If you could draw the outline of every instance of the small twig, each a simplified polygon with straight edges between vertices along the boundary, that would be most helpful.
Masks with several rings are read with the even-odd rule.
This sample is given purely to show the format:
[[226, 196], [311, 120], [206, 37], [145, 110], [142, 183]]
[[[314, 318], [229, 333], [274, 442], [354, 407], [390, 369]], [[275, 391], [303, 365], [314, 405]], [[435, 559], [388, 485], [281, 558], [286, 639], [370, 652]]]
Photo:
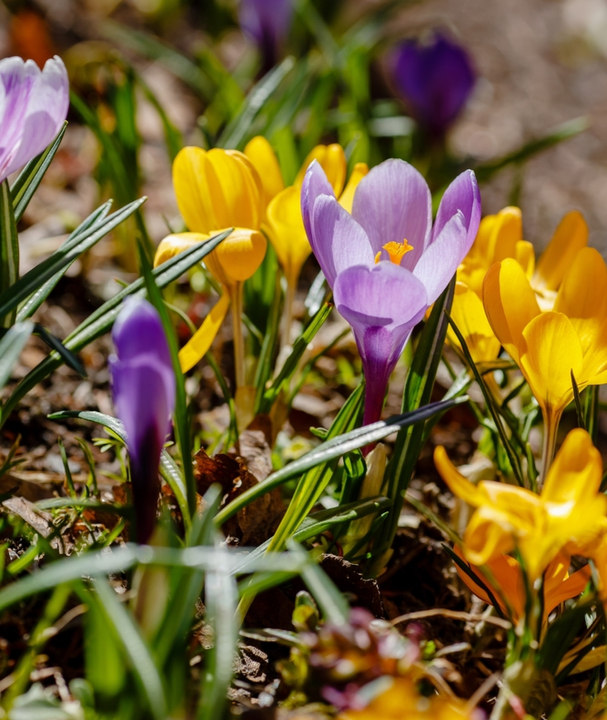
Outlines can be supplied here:
[[458, 619], [473, 622], [477, 621], [479, 622], [483, 621], [497, 626], [507, 630], [513, 627], [509, 621], [499, 618], [464, 612], [438, 608], [425, 610], [410, 613], [397, 617], [390, 622], [394, 625], [408, 621], [422, 619], [435, 616], [442, 616], [453, 619]]
[[481, 685], [469, 699], [464, 710], [464, 714], [468, 716], [480, 702], [487, 693], [499, 682], [502, 673], [495, 672], [485, 679], [485, 680]]

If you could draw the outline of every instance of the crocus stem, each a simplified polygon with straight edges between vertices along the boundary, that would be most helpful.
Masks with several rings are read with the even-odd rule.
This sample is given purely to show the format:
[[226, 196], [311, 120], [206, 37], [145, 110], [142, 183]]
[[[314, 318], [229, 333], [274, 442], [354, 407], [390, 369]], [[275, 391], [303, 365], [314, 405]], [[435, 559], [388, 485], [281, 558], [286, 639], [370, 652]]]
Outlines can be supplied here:
[[245, 386], [245, 363], [244, 340], [242, 329], [243, 299], [243, 286], [242, 282], [236, 282], [231, 289], [231, 306], [233, 330], [234, 357], [235, 365], [236, 388]]
[[293, 318], [293, 304], [295, 293], [295, 285], [287, 278], [287, 283], [284, 302], [281, 337], [281, 349], [291, 344], [291, 326]]
[[561, 413], [555, 413], [548, 410], [544, 414], [544, 433], [542, 459], [542, 465], [538, 482], [538, 488], [542, 487], [555, 454], [557, 434]]
[[[386, 381], [375, 382], [374, 379], [370, 373], [365, 373], [366, 380], [365, 393], [365, 401], [363, 419], [363, 426], [369, 425], [380, 420], [383, 408], [386, 389]], [[362, 448], [361, 452], [365, 457], [375, 448], [375, 443], [372, 443]]]

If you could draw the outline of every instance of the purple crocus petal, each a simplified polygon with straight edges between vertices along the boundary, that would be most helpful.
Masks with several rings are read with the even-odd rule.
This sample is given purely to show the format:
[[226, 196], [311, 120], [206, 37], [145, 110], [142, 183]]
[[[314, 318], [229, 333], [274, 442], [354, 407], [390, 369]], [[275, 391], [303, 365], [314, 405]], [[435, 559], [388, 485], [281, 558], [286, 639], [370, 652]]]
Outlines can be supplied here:
[[476, 77], [469, 55], [462, 47], [440, 34], [436, 34], [429, 44], [424, 45], [414, 40], [406, 41], [399, 46], [394, 55], [393, 66], [393, 75], [396, 88], [410, 108], [413, 115], [434, 134], [442, 135], [457, 117], [471, 93]]
[[262, 51], [267, 65], [272, 66], [276, 61], [280, 47], [285, 43], [289, 32], [293, 14], [293, 8], [291, 0], [241, 0], [239, 11], [239, 22], [244, 32], [252, 38]]
[[128, 298], [115, 323], [113, 337], [119, 357], [110, 359], [113, 395], [116, 411], [125, 428], [129, 453], [138, 543], [144, 543], [149, 540], [155, 524], [155, 513], [159, 490], [158, 467], [162, 448], [175, 402], [175, 382], [169, 350], [160, 319], [155, 309], [143, 298]]
[[311, 221], [311, 246], [330, 287], [333, 287], [336, 276], [342, 271], [354, 265], [373, 265], [374, 257], [369, 240], [365, 232], [346, 210], [339, 204], [335, 198], [326, 195], [322, 195], [315, 200]]
[[43, 151], [58, 134], [67, 115], [69, 104], [69, 83], [65, 67], [59, 56], [47, 61], [42, 73], [33, 61], [24, 62], [19, 58], [10, 58], [0, 61], [0, 181], [4, 179]]
[[302, 186], [301, 193], [301, 208], [304, 225], [307, 235], [313, 249], [315, 245], [312, 231], [311, 218], [314, 203], [319, 196], [324, 195], [335, 197], [334, 191], [326, 176], [325, 172], [318, 161], [314, 160], [307, 169]]
[[39, 72], [37, 65], [32, 60], [24, 63], [22, 59], [17, 57], [11, 57], [0, 61], [0, 181], [5, 179], [11, 173], [8, 169], [21, 141], [22, 131], [31, 89]]
[[334, 293], [336, 308], [352, 327], [362, 361], [366, 383], [364, 425], [380, 419], [385, 393], [390, 375], [414, 327], [423, 317], [428, 305], [427, 293], [423, 284], [409, 271], [392, 263], [381, 262], [371, 266], [353, 266], [339, 274], [335, 280]]
[[464, 214], [459, 212], [447, 222], [442, 231], [426, 251], [415, 268], [414, 275], [425, 285], [429, 304], [433, 304], [446, 287], [469, 250], [472, 241], [469, 241], [467, 230], [464, 224]]
[[144, 354], [156, 355], [164, 366], [172, 370], [172, 364], [170, 352], [162, 324], [157, 311], [150, 303], [142, 298], [130, 296], [124, 302], [122, 308], [114, 324], [112, 332], [112, 339], [116, 347], [119, 358], [124, 361], [134, 359]]
[[481, 202], [480, 193], [474, 172], [470, 170], [466, 170], [457, 177], [448, 187], [444, 194], [439, 206], [433, 229], [432, 242], [439, 236], [448, 221], [460, 211], [463, 215], [463, 223], [467, 230], [467, 237], [470, 247], [475, 240], [480, 222], [481, 212]]
[[398, 159], [390, 159], [373, 168], [361, 181], [356, 190], [353, 202], [352, 215], [368, 235], [374, 255], [382, 250], [382, 258], [387, 259], [387, 255], [381, 248], [389, 242], [401, 242], [406, 239], [413, 249], [404, 256], [401, 262], [402, 266], [412, 271], [430, 240], [432, 218], [431, 197], [428, 185], [420, 173], [407, 163]]

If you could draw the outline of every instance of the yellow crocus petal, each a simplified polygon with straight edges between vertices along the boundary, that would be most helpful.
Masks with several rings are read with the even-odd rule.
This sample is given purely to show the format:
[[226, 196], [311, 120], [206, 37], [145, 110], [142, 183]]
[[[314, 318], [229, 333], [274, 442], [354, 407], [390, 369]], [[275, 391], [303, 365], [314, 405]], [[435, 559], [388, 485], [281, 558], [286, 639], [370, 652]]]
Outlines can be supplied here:
[[[598, 385], [607, 383], [607, 318], [593, 334], [589, 345], [585, 348], [584, 355], [584, 367], [582, 371], [582, 379], [589, 384]], [[586, 334], [583, 328], [577, 331], [582, 335]]]
[[569, 319], [561, 313], [547, 312], [539, 315], [532, 320], [523, 331], [525, 347], [521, 355], [519, 364], [540, 406], [548, 413], [553, 413], [556, 419], [573, 397], [571, 371], [577, 379], [581, 376], [583, 360], [581, 344]]
[[301, 189], [298, 185], [286, 188], [273, 199], [268, 207], [266, 227], [267, 233], [275, 250], [288, 282], [293, 287], [296, 283], [303, 264], [311, 252], [311, 248], [305, 230], [302, 218], [300, 200]]
[[535, 295], [521, 266], [514, 259], [507, 259], [493, 265], [486, 275], [483, 285], [483, 300], [486, 313], [490, 324], [495, 334], [502, 344], [517, 363], [525, 345], [523, 331], [533, 318], [541, 314]]
[[517, 243], [522, 240], [522, 215], [520, 209], [516, 207], [506, 207], [497, 214], [495, 223], [494, 223], [489, 241], [489, 256], [493, 262], [498, 262], [507, 258], [515, 258]]
[[174, 190], [180, 212], [188, 228], [196, 232], [207, 233], [219, 227], [215, 212], [214, 204], [209, 185], [209, 165], [206, 151], [197, 147], [185, 147], [177, 155], [174, 161], [172, 170]]
[[183, 348], [179, 351], [179, 358], [182, 372], [186, 372], [196, 365], [206, 354], [210, 348], [226, 315], [230, 302], [230, 296], [225, 292], [206, 317], [201, 326]]
[[205, 264], [221, 283], [228, 285], [249, 279], [257, 270], [264, 258], [267, 247], [266, 238], [259, 232], [244, 228], [236, 228], [216, 249], [205, 258]]
[[211, 236], [207, 234], [197, 233], [189, 233], [185, 233], [171, 234], [163, 239], [157, 247], [154, 259], [154, 267], [158, 266], [195, 245], [207, 241]]
[[234, 150], [226, 150], [214, 148], [206, 154], [210, 166], [207, 170], [208, 176], [208, 184], [219, 228], [223, 228], [233, 226], [258, 230], [263, 216], [263, 191], [260, 179], [252, 163], [244, 154]]
[[489, 215], [482, 218], [480, 223], [476, 238], [470, 251], [468, 257], [478, 256], [483, 259], [486, 268], [493, 264], [493, 256], [489, 257], [489, 251], [491, 239], [493, 235], [493, 231], [497, 221], [497, 215]]
[[533, 284], [539, 289], [545, 289], [554, 291], [558, 290], [560, 284], [578, 252], [588, 244], [588, 228], [583, 216], [579, 211], [573, 211], [566, 214], [561, 221], [554, 234], [552, 239], [538, 262]]
[[565, 314], [570, 320], [579, 337], [584, 354], [592, 344], [601, 325], [607, 316], [607, 267], [600, 253], [593, 248], [585, 247], [578, 252], [565, 275], [558, 291], [554, 306], [554, 310]]
[[574, 429], [566, 437], [549, 470], [541, 494], [542, 501], [548, 503], [594, 503], [599, 490], [602, 478], [602, 471], [603, 465], [600, 453], [593, 445], [589, 434], [581, 429]]
[[457, 470], [450, 460], [443, 446], [436, 446], [434, 453], [434, 463], [439, 473], [453, 494], [476, 508], [486, 500], [486, 494], [457, 471]]
[[524, 271], [527, 278], [531, 281], [535, 267], [535, 251], [532, 243], [524, 240], [520, 240], [516, 244], [515, 248], [514, 259], [520, 264]]
[[544, 613], [545, 617], [560, 604], [581, 594], [590, 580], [591, 574], [589, 566], [585, 566], [560, 582], [552, 584], [547, 577], [546, 582], [544, 603], [545, 607]]
[[[461, 283], [457, 283], [451, 312], [451, 316], [464, 338], [475, 363], [488, 362], [496, 359], [500, 349], [500, 342], [495, 336], [487, 318], [482, 301], [477, 294]], [[459, 343], [453, 329], [449, 326], [448, 333], [449, 341], [453, 346], [458, 347]]]
[[[500, 610], [507, 614], [506, 604], [502, 598], [506, 599], [511, 607], [516, 619], [523, 615], [525, 593], [523, 579], [519, 562], [515, 559], [508, 555], [500, 555], [486, 564], [495, 580], [496, 587], [492, 597], [498, 602]], [[474, 581], [472, 577], [456, 565], [457, 573], [469, 589], [487, 604], [492, 604], [492, 600], [480, 584]], [[487, 587], [489, 581], [481, 573], [477, 572], [475, 566], [467, 562], [461, 549], [457, 545], [454, 549], [455, 554], [465, 562], [472, 573]]]
[[248, 142], [244, 150], [244, 154], [249, 158], [256, 170], [260, 178], [262, 184], [264, 197], [264, 207], [266, 207], [275, 196], [284, 189], [284, 184], [279, 164], [276, 156], [272, 147], [266, 138], [262, 136], [257, 136]]
[[353, 202], [355, 192], [361, 180], [368, 174], [369, 170], [367, 163], [356, 163], [353, 169], [347, 184], [343, 192], [339, 198], [339, 203], [347, 212], [351, 213]]
[[474, 513], [465, 531], [463, 548], [466, 558], [475, 565], [485, 565], [501, 555], [509, 553], [515, 549], [515, 527], [509, 524], [509, 517], [495, 508], [483, 506]]
[[316, 159], [323, 169], [335, 193], [336, 197], [340, 196], [344, 187], [347, 170], [347, 164], [343, 148], [338, 144], [332, 144], [327, 146], [323, 145], [316, 146], [307, 156], [296, 178], [295, 185], [301, 185], [310, 164]]

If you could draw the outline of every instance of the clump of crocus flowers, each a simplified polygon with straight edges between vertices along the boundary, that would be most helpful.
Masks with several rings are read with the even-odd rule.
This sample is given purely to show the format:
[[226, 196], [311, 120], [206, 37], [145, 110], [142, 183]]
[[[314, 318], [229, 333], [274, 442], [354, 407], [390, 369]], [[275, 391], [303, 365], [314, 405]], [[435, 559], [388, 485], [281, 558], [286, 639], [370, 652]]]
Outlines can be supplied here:
[[130, 477], [133, 497], [136, 537], [138, 542], [145, 543], [150, 540], [155, 526], [157, 503], [160, 489], [159, 464], [162, 448], [170, 428], [170, 420], [175, 404], [175, 378], [168, 345], [160, 317], [154, 307], [143, 298], [128, 298], [115, 322], [112, 337], [118, 355], [110, 359], [113, 398], [117, 414], [125, 427], [130, 464]]

